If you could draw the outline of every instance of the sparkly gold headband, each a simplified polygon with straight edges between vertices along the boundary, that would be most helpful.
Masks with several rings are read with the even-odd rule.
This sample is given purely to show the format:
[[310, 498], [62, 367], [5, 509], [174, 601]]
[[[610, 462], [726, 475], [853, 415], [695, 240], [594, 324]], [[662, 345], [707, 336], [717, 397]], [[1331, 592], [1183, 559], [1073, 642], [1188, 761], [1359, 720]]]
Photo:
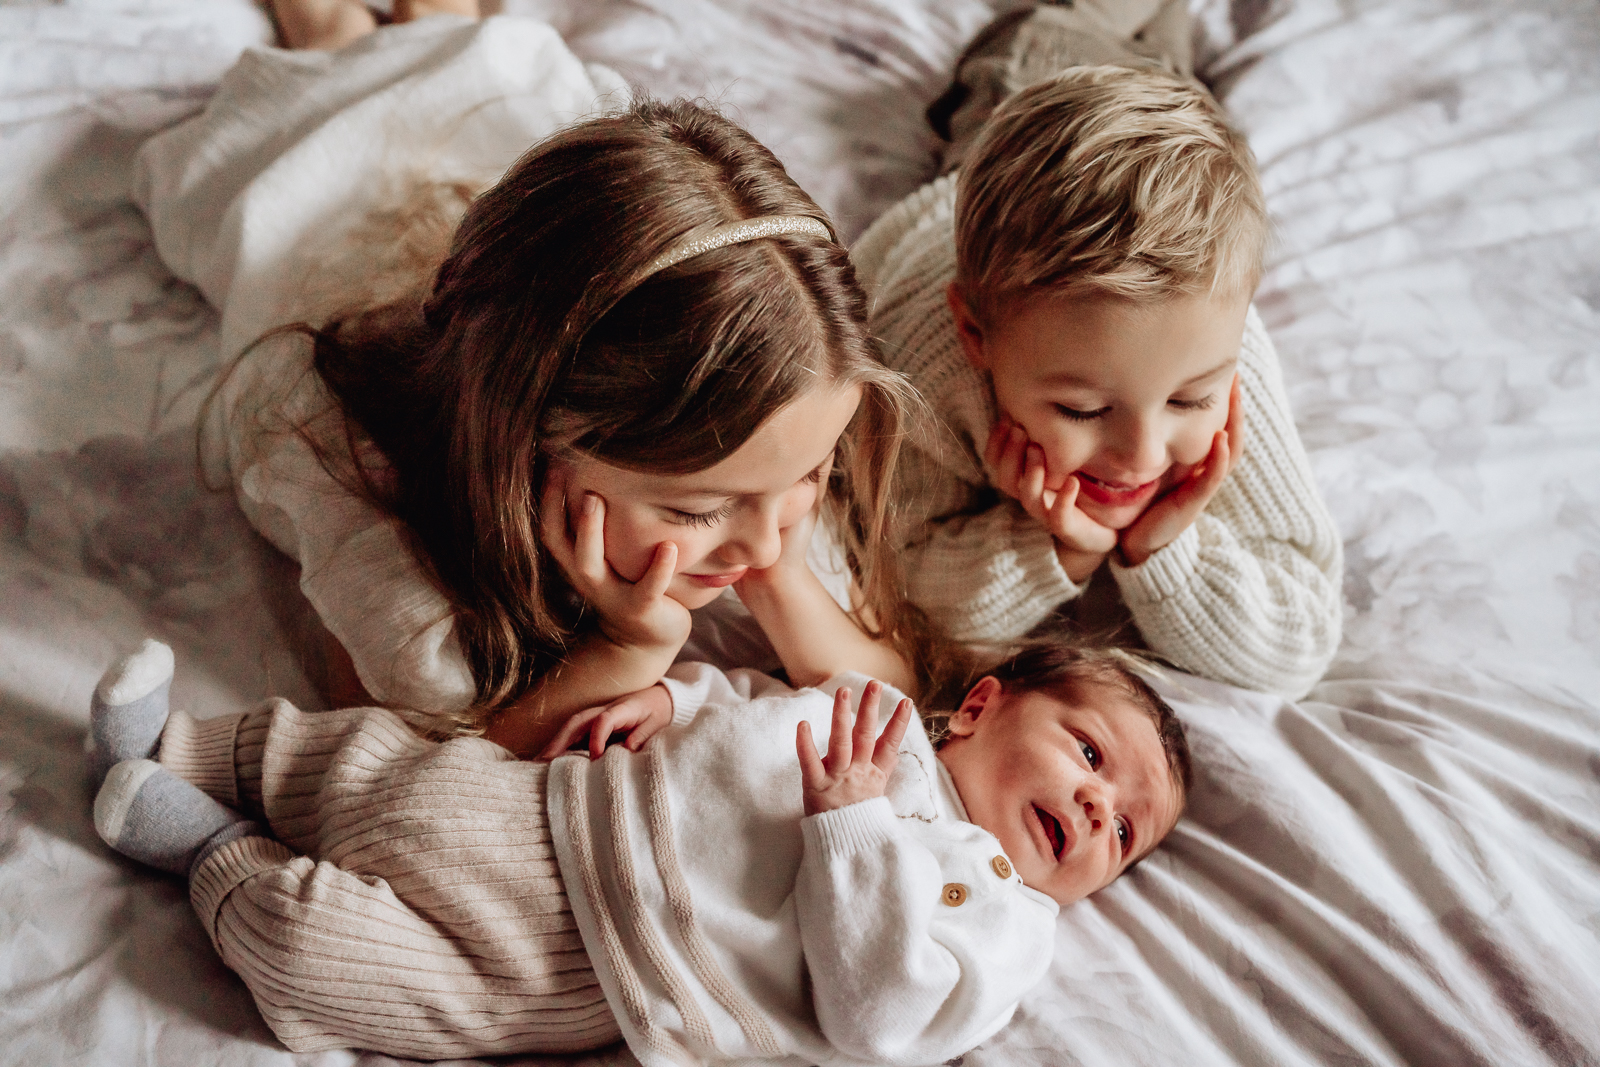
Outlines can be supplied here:
[[832, 234], [824, 223], [812, 216], [784, 215], [744, 220], [693, 229], [676, 245], [652, 259], [638, 274], [636, 284], [662, 270], [709, 251], [737, 243], [789, 234], [804, 234], [831, 240]]

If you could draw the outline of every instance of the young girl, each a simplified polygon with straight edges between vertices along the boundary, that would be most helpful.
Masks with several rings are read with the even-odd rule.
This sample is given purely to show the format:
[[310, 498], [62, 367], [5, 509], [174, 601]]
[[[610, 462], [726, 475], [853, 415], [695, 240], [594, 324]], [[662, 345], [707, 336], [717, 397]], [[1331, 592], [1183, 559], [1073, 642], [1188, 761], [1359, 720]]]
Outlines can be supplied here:
[[[853, 1067], [945, 1063], [992, 1036], [1047, 970], [1056, 941], [1056, 910], [1104, 887], [1152, 850], [1178, 819], [1190, 777], [1183, 733], [1169, 707], [1114, 654], [1038, 645], [976, 682], [951, 715], [937, 752], [905, 700], [878, 737], [879, 685], [850, 672], [799, 692], [761, 674], [683, 663], [671, 670], [672, 723], [638, 753], [615, 747], [597, 760], [567, 754], [550, 764], [521, 761], [479, 737], [426, 742], [379, 708], [304, 714], [282, 700], [202, 723], [166, 708], [171, 651], [151, 641], [104, 677], [90, 718], [101, 762], [117, 761], [94, 803], [97, 831], [124, 855], [189, 879], [191, 901], [223, 960], [244, 978], [272, 1030], [294, 1052], [357, 1046], [422, 1059], [589, 1049], [622, 1037], [646, 1067], [762, 1060]], [[850, 686], [863, 696], [853, 728]]]
[[[690, 635], [690, 614], [734, 585], [793, 679], [812, 675], [792, 636], [798, 628], [839, 627], [858, 638], [858, 667], [909, 686], [901, 635], [867, 620], [898, 620], [892, 560], [882, 553], [887, 487], [908, 391], [875, 357], [851, 265], [820, 210], [744, 130], [693, 105], [641, 102], [572, 124], [573, 113], [615, 101], [614, 77], [578, 63], [548, 27], [527, 20], [431, 18], [366, 34], [337, 56], [270, 50], [246, 53], [204, 114], [156, 139], [141, 152], [140, 190], [164, 258], [222, 308], [225, 353], [288, 321], [325, 323], [272, 334], [248, 350], [215, 397], [239, 502], [260, 531], [301, 564], [301, 587], [375, 699], [490, 735], [518, 752], [539, 752], [568, 715], [653, 686]], [[848, 618], [805, 563], [813, 521], [824, 509], [854, 578], [861, 611]], [[471, 188], [511, 165], [465, 212], [443, 258], [431, 250]], [[276, 8], [286, 30], [314, 22], [315, 5], [285, 1]], [[594, 729], [631, 725], [626, 709]]]

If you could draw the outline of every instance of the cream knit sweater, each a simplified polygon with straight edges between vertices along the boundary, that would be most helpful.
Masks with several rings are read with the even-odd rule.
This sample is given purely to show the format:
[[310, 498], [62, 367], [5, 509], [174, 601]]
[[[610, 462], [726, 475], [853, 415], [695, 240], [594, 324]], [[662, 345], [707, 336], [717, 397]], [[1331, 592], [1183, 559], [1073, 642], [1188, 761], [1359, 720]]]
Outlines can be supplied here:
[[[889, 364], [908, 375], [940, 419], [926, 442], [913, 444], [902, 460], [901, 486], [912, 523], [904, 550], [913, 600], [949, 628], [956, 639], [976, 644], [1017, 639], [1081, 592], [1059, 564], [1051, 534], [995, 488], [981, 455], [997, 416], [991, 383], [965, 359], [945, 297], [955, 275], [954, 208], [958, 174], [929, 183], [885, 214], [858, 242], [851, 255], [872, 299], [871, 322]], [[1138, 567], [1110, 566], [1121, 595], [1148, 646], [1184, 670], [1240, 686], [1299, 697], [1321, 676], [1336, 650], [1341, 632], [1341, 540], [1317, 489], [1288, 407], [1275, 350], [1252, 306], [1241, 345], [1239, 365], [1246, 426], [1244, 455], [1197, 522]]]
[[278, 840], [243, 837], [216, 850], [194, 871], [190, 898], [225, 962], [245, 979], [273, 1030], [295, 1052], [355, 1046], [426, 1058], [594, 1048], [621, 1033], [645, 1067], [757, 1061], [799, 1067], [910, 1067], [947, 1061], [986, 1040], [1009, 1020], [1021, 996], [1044, 978], [1054, 949], [1057, 903], [1022, 884], [991, 834], [972, 823], [922, 729], [909, 729], [884, 797], [805, 817], [794, 737], [803, 718], [825, 750], [837, 685], [862, 692], [866, 678], [844, 674], [819, 689], [794, 690], [763, 674], [680, 663], [668, 675], [675, 722], [636, 754], [615, 746], [599, 761], [568, 755], [548, 765], [523, 762], [481, 737], [425, 742], [381, 708], [306, 714], [279, 700], [243, 716], [199, 721], [175, 713], [161, 742], [161, 762], [221, 801], [269, 822]]

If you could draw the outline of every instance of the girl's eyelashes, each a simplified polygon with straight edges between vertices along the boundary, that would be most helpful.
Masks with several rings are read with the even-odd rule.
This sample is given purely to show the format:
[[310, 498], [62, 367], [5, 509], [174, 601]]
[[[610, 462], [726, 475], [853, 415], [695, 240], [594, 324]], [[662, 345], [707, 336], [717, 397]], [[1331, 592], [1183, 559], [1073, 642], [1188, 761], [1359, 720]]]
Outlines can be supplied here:
[[731, 514], [734, 506], [734, 501], [730, 500], [715, 510], [704, 512], [690, 512], [677, 509], [667, 509], [670, 513], [674, 522], [681, 525], [701, 527], [710, 527], [716, 525]]
[[1104, 415], [1111, 410], [1107, 405], [1097, 409], [1089, 410], [1076, 409], [1057, 402], [1054, 406], [1059, 414], [1072, 421], [1091, 421]]

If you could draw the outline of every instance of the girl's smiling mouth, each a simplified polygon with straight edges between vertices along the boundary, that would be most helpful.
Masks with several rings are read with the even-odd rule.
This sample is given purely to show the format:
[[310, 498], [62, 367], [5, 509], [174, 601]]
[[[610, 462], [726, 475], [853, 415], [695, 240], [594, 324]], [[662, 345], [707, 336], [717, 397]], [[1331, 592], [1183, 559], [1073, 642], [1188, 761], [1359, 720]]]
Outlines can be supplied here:
[[1033, 811], [1040, 824], [1054, 856], [1058, 861], [1070, 845], [1066, 829], [1057, 818], [1037, 805], [1033, 805]]

